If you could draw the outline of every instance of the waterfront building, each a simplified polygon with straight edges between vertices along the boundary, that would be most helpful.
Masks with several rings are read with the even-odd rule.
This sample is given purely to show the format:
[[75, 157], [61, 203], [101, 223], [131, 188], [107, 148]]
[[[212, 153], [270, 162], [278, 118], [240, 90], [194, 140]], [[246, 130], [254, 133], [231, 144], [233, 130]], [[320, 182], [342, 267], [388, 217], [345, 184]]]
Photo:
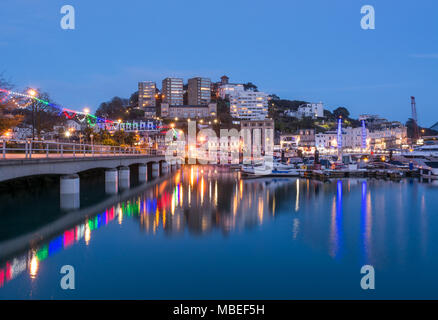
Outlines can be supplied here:
[[285, 112], [285, 115], [291, 117], [295, 117], [301, 119], [305, 117], [309, 117], [314, 119], [316, 118], [320, 118], [324, 117], [324, 107], [322, 102], [318, 102], [320, 103], [311, 103], [300, 105], [297, 110], [298, 111], [289, 110]]
[[[354, 151], [361, 151], [363, 148], [364, 136], [363, 138], [364, 133], [362, 127], [353, 128], [353, 127], [342, 128], [342, 149], [348, 149]], [[337, 150], [338, 144], [338, 131], [327, 131], [323, 133], [319, 133], [315, 135], [315, 145], [317, 149], [321, 152], [332, 150]], [[369, 142], [369, 130], [365, 128], [365, 133], [368, 144]]]
[[290, 150], [297, 149], [299, 144], [300, 138], [300, 136], [295, 134], [281, 134], [280, 137], [280, 146], [281, 150], [287, 151]]
[[[244, 137], [243, 149], [250, 147], [244, 142], [250, 140], [251, 142], [251, 148], [254, 152], [255, 141], [257, 144], [260, 140], [260, 149], [261, 155], [268, 151], [273, 151], [274, 139], [274, 120], [270, 119], [263, 120], [254, 121], [250, 120], [245, 120], [241, 121], [241, 131]], [[272, 149], [270, 150], [268, 149], [269, 145]], [[246, 140], [244, 139], [246, 134]], [[260, 138], [257, 137], [259, 134]]]
[[183, 79], [179, 78], [167, 78], [162, 81], [162, 99], [164, 104], [168, 104], [172, 106], [181, 105], [185, 104], [184, 103]]
[[161, 117], [166, 118], [185, 118], [183, 119], [191, 118], [195, 119], [196, 118], [212, 118], [217, 116], [217, 103], [210, 103], [206, 105], [170, 105], [166, 103], [161, 103]]
[[403, 145], [407, 145], [407, 127], [398, 122], [388, 122], [381, 126], [377, 129], [370, 129], [369, 136], [370, 142], [370, 146], [372, 150], [376, 150], [399, 149], [403, 147]]
[[268, 94], [263, 92], [259, 92], [251, 91], [244, 90], [242, 85], [234, 87], [236, 89], [229, 94], [230, 106], [230, 112], [233, 118], [245, 120], [263, 120], [267, 118], [268, 114]]
[[207, 78], [196, 77], [188, 80], [188, 105], [208, 105], [211, 100], [211, 79]]
[[337, 143], [337, 131], [328, 131], [323, 133], [319, 133], [315, 135], [315, 145], [318, 150], [321, 151], [329, 149], [333, 149], [337, 148], [338, 144]]
[[301, 129], [299, 132], [299, 147], [303, 149], [305, 151], [313, 151], [315, 146], [315, 130], [313, 129]]
[[156, 116], [156, 83], [151, 81], [138, 82], [138, 108], [145, 111], [145, 118], [151, 118]]

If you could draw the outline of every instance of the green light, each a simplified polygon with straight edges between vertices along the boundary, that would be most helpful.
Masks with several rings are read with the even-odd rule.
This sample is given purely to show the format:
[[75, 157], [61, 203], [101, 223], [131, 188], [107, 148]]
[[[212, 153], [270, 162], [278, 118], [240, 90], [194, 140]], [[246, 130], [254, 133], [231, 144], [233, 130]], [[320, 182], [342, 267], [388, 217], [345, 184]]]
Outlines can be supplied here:
[[90, 229], [90, 231], [94, 230], [94, 222], [92, 220], [88, 220], [88, 222], [87, 222]]
[[38, 261], [42, 261], [46, 259], [48, 256], [48, 247], [49, 246], [45, 245], [39, 249], [36, 253], [36, 258], [37, 256]]

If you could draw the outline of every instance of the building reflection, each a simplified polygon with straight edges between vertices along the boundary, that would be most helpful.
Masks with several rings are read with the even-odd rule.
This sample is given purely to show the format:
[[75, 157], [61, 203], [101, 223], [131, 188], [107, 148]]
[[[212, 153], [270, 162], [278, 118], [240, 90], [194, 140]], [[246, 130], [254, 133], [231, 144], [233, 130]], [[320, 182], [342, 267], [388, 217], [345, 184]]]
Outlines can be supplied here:
[[[275, 178], [241, 179], [239, 174], [214, 167], [204, 166], [191, 166], [178, 171], [171, 177], [158, 183], [136, 196], [113, 205], [102, 212], [88, 218], [30, 249], [26, 252], [0, 264], [0, 287], [22, 274], [28, 274], [31, 279], [37, 278], [42, 264], [50, 257], [77, 244], [88, 246], [92, 244], [94, 232], [110, 224], [123, 224], [129, 220], [137, 221], [141, 232], [152, 236], [160, 232], [168, 236], [190, 233], [198, 236], [213, 232], [229, 233], [235, 230], [257, 228], [273, 219], [281, 216], [292, 217], [287, 219], [290, 226], [292, 240], [303, 242], [324, 251], [334, 259], [343, 259], [347, 252], [357, 252], [358, 260], [362, 263], [377, 263], [379, 256], [391, 250], [398, 252], [406, 249], [398, 246], [392, 246], [385, 237], [389, 223], [375, 233], [377, 219], [373, 219], [372, 200], [372, 187], [376, 195], [387, 186], [383, 182], [362, 180], [338, 181], [327, 183], [302, 179], [288, 178]], [[424, 198], [419, 204], [420, 212], [417, 218], [422, 236], [419, 240], [423, 249], [427, 240], [427, 209]], [[400, 221], [399, 212], [390, 219], [396, 223]], [[373, 250], [373, 244], [378, 241], [378, 250]], [[407, 201], [404, 197], [397, 196], [398, 201]], [[357, 243], [358, 235], [356, 229], [360, 231], [360, 241]], [[397, 207], [403, 208], [404, 203], [400, 202]], [[374, 233], [379, 234], [379, 238], [373, 238]], [[356, 206], [357, 210], [346, 210]], [[390, 215], [386, 212], [379, 215]]]

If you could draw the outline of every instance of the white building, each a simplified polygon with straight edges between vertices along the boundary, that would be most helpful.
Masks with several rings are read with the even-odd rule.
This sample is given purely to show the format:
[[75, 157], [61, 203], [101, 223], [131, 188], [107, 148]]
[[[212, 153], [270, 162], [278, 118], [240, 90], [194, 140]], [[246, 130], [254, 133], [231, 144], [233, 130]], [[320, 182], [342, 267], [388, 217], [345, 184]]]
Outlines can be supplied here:
[[312, 103], [304, 104], [298, 107], [298, 110], [296, 111], [289, 110], [285, 112], [286, 115], [291, 117], [295, 117], [300, 119], [306, 117], [316, 118], [320, 118], [324, 117], [324, 107], [322, 102], [318, 102], [320, 103]]
[[401, 148], [403, 144], [407, 144], [407, 127], [401, 124], [393, 123], [394, 124], [382, 127], [378, 130], [373, 130], [369, 132], [370, 143], [371, 147], [375, 150], [383, 150], [391, 148]]
[[236, 118], [244, 120], [263, 120], [267, 118], [268, 114], [268, 94], [263, 92], [246, 91], [241, 87], [236, 87], [233, 93], [229, 95], [230, 105], [230, 112], [233, 118]]
[[244, 86], [241, 84], [234, 84], [226, 83], [221, 85], [220, 85], [218, 89], [218, 95], [223, 99], [224, 99], [237, 92], [244, 91]]
[[[362, 127], [352, 128], [353, 127], [348, 127], [342, 129], [342, 148], [347, 149], [362, 149], [364, 141], [368, 148], [367, 142], [370, 135], [368, 129], [365, 129], [365, 137], [363, 137], [363, 131]], [[339, 144], [337, 131], [328, 131], [324, 133], [319, 133], [315, 135], [315, 144], [318, 150], [337, 149]]]
[[73, 120], [67, 120], [64, 125], [56, 126], [52, 127], [55, 132], [66, 131], [80, 131], [82, 128], [81, 124]]

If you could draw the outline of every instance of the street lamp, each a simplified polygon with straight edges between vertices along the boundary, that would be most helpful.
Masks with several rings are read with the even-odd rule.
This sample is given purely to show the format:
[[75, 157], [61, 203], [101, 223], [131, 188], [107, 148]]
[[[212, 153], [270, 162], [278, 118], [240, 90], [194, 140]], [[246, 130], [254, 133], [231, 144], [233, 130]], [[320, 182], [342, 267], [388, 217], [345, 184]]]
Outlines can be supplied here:
[[36, 90], [32, 89], [29, 89], [28, 92], [32, 99], [32, 140], [34, 140], [35, 120], [35, 104], [33, 98], [35, 98], [37, 94]]

